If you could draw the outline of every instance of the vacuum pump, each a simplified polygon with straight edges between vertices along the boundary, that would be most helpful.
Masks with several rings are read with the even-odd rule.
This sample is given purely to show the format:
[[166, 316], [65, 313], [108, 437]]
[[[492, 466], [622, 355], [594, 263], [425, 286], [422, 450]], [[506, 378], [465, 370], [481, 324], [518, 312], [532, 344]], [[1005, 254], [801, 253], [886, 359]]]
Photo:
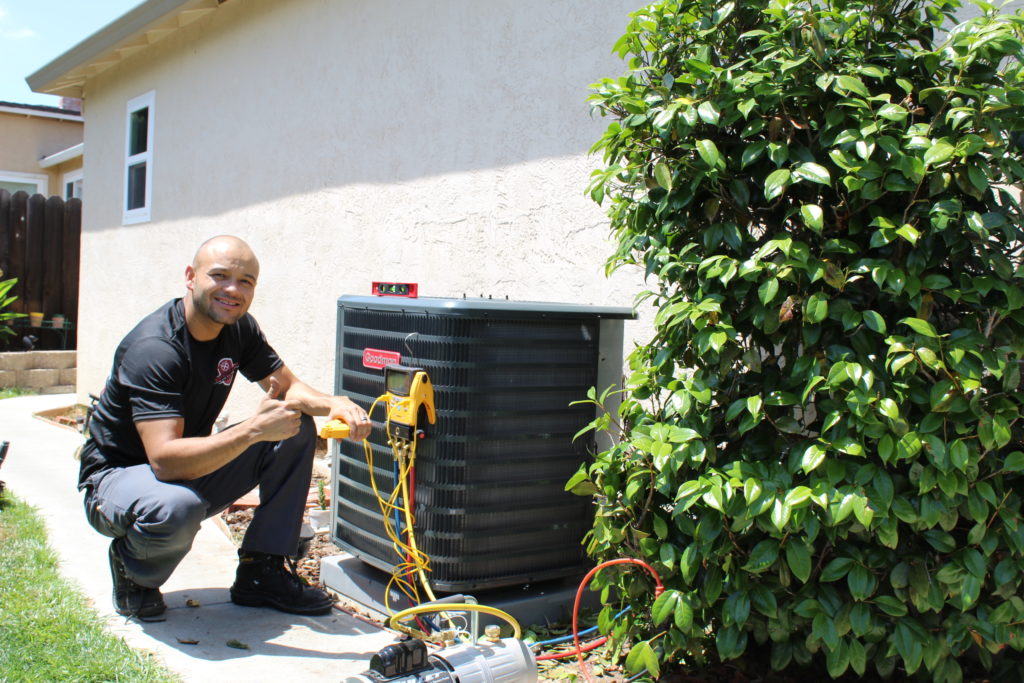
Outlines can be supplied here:
[[525, 642], [513, 638], [487, 640], [474, 644], [460, 644], [429, 653], [424, 642], [417, 639], [407, 640], [384, 648], [371, 659], [370, 669], [362, 674], [346, 679], [346, 683], [534, 683], [538, 680], [536, 659]]

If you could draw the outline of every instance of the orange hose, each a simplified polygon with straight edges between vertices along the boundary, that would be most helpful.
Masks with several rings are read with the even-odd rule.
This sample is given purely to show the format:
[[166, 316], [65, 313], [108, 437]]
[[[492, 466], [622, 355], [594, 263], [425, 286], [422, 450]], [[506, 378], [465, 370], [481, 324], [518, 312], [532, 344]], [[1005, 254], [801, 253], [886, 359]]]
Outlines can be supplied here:
[[583, 592], [586, 586], [600, 570], [609, 566], [624, 564], [639, 565], [651, 573], [655, 581], [655, 599], [665, 590], [660, 577], [654, 569], [644, 561], [632, 558], [618, 558], [601, 563], [591, 570], [583, 579], [577, 591], [574, 603], [572, 624], [573, 632], [573, 640], [578, 662], [585, 679], [589, 683], [593, 682], [585, 663], [579, 637], [578, 618]]
[[[536, 661], [541, 661], [558, 659], [577, 655], [578, 651], [567, 651], [563, 652], [558, 652], [536, 657]], [[579, 651], [588, 652], [604, 644], [608, 641], [608, 637], [602, 637], [597, 640], [591, 642], [583, 646]]]

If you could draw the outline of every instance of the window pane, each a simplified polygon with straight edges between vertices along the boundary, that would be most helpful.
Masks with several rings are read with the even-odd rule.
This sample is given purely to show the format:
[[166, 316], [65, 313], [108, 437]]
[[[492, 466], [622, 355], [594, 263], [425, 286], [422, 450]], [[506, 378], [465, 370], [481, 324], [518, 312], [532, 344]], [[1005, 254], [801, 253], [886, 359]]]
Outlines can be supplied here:
[[131, 210], [145, 207], [146, 162], [129, 166], [128, 175], [127, 210]]
[[148, 151], [148, 107], [131, 112], [130, 118], [130, 133], [129, 156], [131, 156]]
[[24, 191], [31, 195], [38, 193], [38, 185], [34, 183], [27, 183], [8, 181], [0, 181], [0, 189], [6, 190], [12, 194], [13, 194], [19, 191]]

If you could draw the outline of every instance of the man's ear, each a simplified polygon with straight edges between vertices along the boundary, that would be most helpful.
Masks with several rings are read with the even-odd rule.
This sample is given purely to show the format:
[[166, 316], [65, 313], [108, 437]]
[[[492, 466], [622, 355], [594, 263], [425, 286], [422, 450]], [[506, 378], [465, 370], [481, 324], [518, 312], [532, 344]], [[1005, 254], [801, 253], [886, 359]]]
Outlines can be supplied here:
[[192, 290], [194, 285], [196, 273], [195, 268], [191, 265], [187, 265], [185, 271], [186, 283], [186, 287], [190, 290]]

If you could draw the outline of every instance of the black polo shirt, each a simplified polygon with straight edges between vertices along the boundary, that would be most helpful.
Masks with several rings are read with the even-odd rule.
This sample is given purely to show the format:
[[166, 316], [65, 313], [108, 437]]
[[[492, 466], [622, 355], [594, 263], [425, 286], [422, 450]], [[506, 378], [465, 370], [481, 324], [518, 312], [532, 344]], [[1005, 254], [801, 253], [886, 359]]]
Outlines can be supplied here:
[[184, 418], [184, 437], [208, 436], [229, 394], [237, 372], [254, 382], [264, 379], [284, 364], [266, 340], [253, 317], [247, 313], [236, 324], [224, 326], [217, 338], [203, 343], [192, 338], [185, 323], [183, 300], [179, 298], [169, 302], [142, 320], [120, 343], [115, 353], [112, 370], [90, 422], [90, 437], [82, 450], [79, 487], [93, 474], [106, 468], [131, 466], [148, 462], [135, 422], [165, 418]]

